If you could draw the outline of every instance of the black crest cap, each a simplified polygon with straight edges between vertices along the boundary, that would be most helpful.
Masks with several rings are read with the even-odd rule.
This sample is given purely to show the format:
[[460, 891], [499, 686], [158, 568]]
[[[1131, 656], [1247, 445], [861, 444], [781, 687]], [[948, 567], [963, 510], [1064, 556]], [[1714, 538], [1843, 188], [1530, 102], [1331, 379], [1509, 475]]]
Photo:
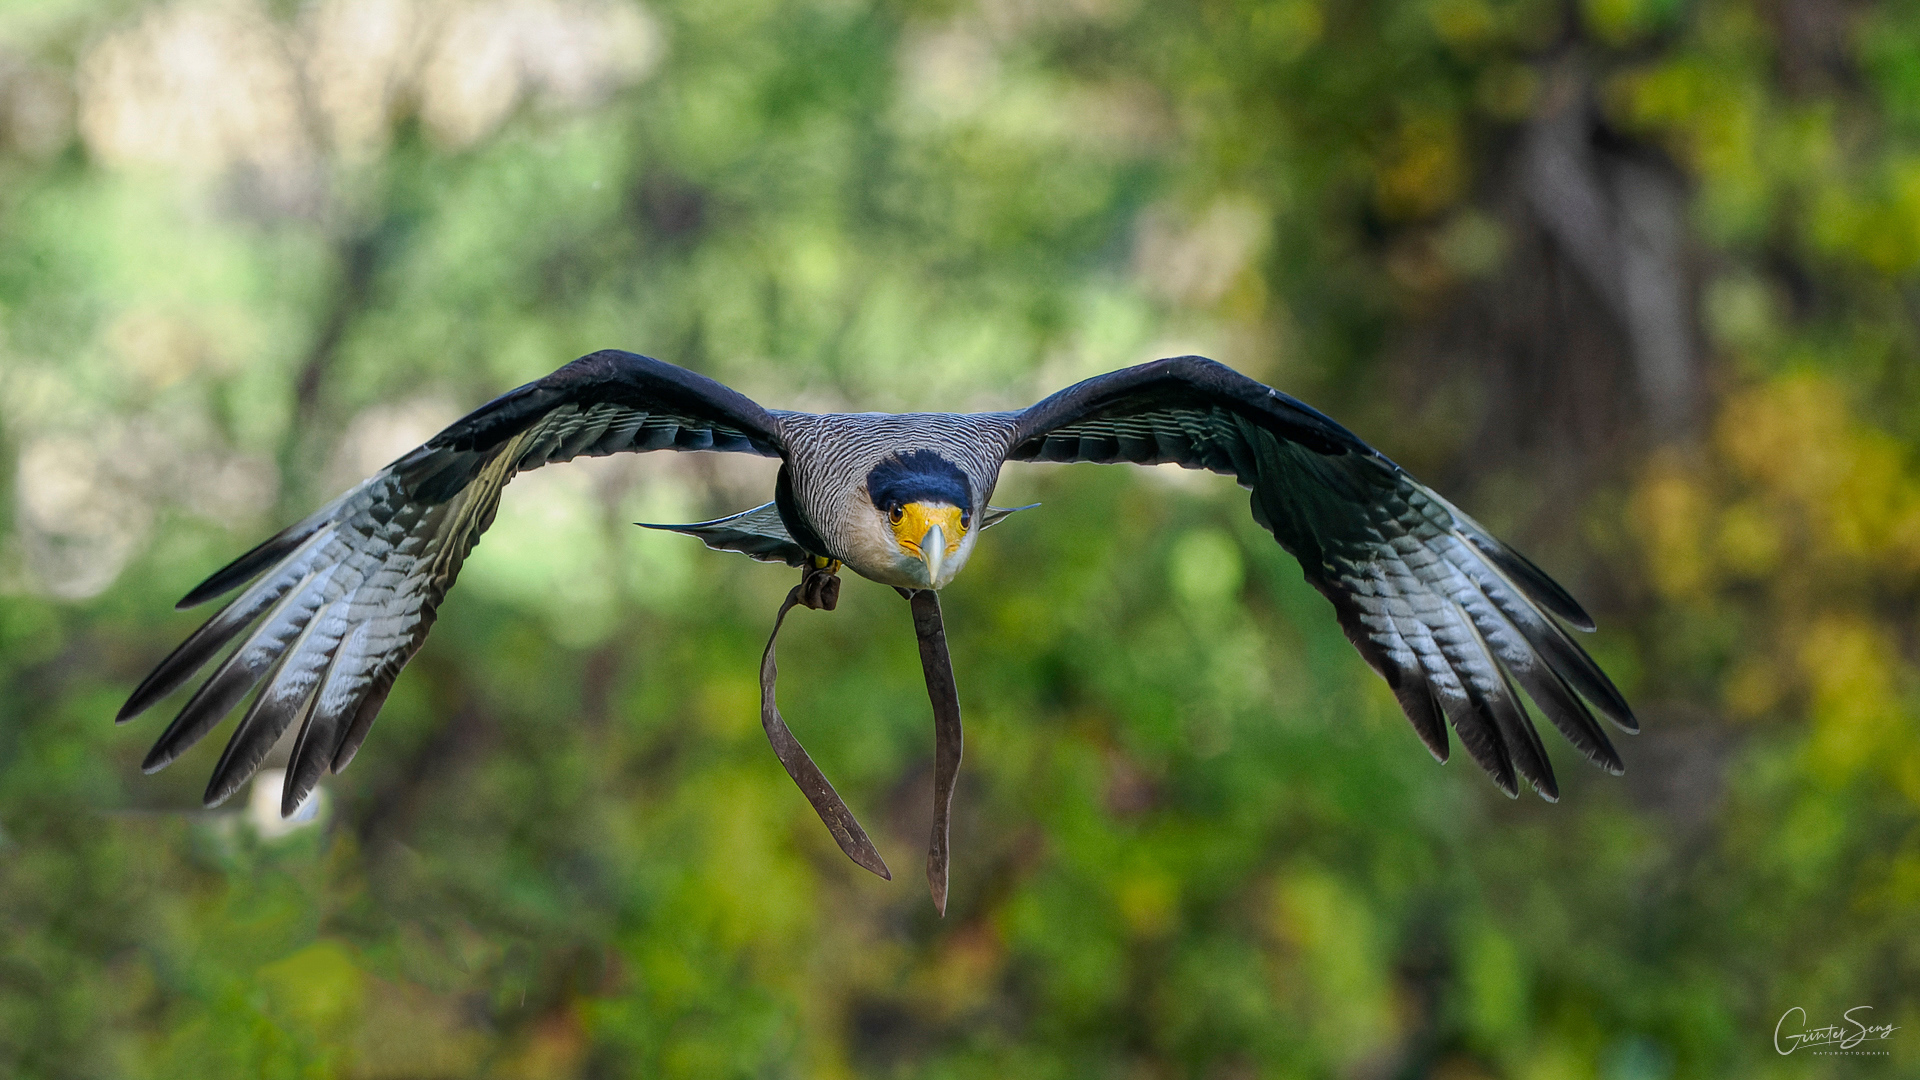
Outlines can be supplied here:
[[867, 479], [869, 496], [875, 506], [883, 510], [913, 502], [944, 502], [959, 508], [970, 516], [972, 511], [967, 477], [956, 465], [930, 450], [917, 450], [888, 457], [872, 470]]

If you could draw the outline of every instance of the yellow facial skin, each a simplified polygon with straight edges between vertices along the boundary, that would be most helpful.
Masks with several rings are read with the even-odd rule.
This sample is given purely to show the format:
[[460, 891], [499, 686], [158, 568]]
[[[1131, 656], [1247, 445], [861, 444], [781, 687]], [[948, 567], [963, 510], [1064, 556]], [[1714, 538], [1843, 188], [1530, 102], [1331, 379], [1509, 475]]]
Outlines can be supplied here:
[[962, 522], [961, 510], [957, 507], [941, 504], [927, 504], [914, 502], [895, 509], [888, 518], [900, 547], [910, 555], [927, 562], [927, 554], [920, 549], [922, 541], [932, 527], [938, 526], [946, 540], [945, 551], [940, 553], [941, 560], [959, 550], [967, 528]]

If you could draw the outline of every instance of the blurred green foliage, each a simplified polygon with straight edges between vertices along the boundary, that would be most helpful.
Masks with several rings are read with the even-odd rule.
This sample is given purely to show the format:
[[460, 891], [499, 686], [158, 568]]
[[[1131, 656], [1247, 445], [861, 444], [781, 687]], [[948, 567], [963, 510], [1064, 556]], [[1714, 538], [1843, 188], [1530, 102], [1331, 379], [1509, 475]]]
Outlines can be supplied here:
[[[0, 1072], [16, 1077], [1275, 1076], [1595, 1078], [1913, 1075], [1920, 1067], [1920, 461], [1920, 293], [1920, 20], [1912, 6], [1730, 0], [1274, 0], [862, 3], [857, 0], [316, 0], [312, 3], [11, 0], [0, 7]], [[911, 872], [883, 884], [839, 856], [754, 724], [756, 658], [789, 574], [626, 524], [727, 513], [765, 500], [770, 469], [697, 455], [579, 463], [523, 477], [317, 824], [273, 837], [243, 805], [196, 809], [218, 738], [153, 778], [137, 769], [159, 720], [116, 731], [109, 719], [134, 682], [193, 624], [168, 605], [224, 560], [493, 394], [606, 345], [686, 363], [776, 407], [1016, 408], [1076, 378], [1177, 351], [1205, 352], [1329, 409], [1535, 554], [1601, 617], [1595, 650], [1644, 713], [1623, 780], [1597, 774], [1557, 743], [1564, 802], [1506, 801], [1466, 763], [1435, 767], [1315, 595], [1220, 478], [1086, 467], [1009, 470], [998, 502], [1045, 504], [996, 528], [944, 601], [968, 728], [950, 914], [940, 921]], [[932, 738], [906, 610], [890, 591], [851, 582], [836, 613], [796, 612], [783, 653], [785, 713], [898, 867], [913, 867], [927, 828]], [[1680, 192], [1691, 405], [1676, 427], [1651, 427], [1628, 360], [1641, 346], [1521, 179], [1566, 102], [1585, 103], [1596, 176], [1664, 176]], [[1881, 1059], [1779, 1057], [1771, 1037], [1789, 1007], [1827, 1023], [1858, 1004], [1899, 1027]]]

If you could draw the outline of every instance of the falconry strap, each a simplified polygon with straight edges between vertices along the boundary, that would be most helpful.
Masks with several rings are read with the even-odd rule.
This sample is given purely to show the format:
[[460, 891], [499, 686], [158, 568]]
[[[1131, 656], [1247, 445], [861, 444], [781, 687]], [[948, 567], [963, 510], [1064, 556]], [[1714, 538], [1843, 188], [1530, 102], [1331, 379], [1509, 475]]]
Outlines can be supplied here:
[[[836, 564], [811, 563], [802, 570], [802, 581], [791, 589], [781, 605], [760, 665], [761, 720], [774, 752], [840, 846], [855, 863], [889, 881], [892, 875], [861, 824], [787, 726], [776, 704], [775, 686], [777, 675], [775, 644], [787, 613], [796, 606], [832, 611], [837, 605], [839, 586]], [[933, 821], [928, 851], [927, 874], [931, 895], [941, 916], [947, 905], [951, 805], [962, 753], [963, 737], [957, 689], [951, 666], [937, 594], [931, 590], [898, 590], [910, 603], [927, 687], [935, 718], [936, 740]]]
[[950, 811], [963, 748], [962, 724], [955, 680], [952, 672], [937, 592], [930, 590], [916, 590], [909, 595], [925, 680], [934, 714], [936, 740], [933, 817], [928, 856], [927, 872], [931, 895], [942, 917], [947, 906]]

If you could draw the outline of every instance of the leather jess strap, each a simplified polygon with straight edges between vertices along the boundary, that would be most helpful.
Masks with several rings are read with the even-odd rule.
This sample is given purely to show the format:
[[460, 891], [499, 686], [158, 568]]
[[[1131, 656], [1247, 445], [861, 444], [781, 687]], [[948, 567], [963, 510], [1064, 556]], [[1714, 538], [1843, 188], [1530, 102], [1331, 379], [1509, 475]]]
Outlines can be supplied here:
[[[775, 645], [786, 615], [797, 605], [832, 611], [837, 603], [839, 578], [828, 569], [809, 567], [780, 607], [762, 659], [760, 674], [762, 726], [777, 757], [842, 849], [858, 865], [889, 881], [892, 875], [863, 827], [787, 726], [777, 707]], [[961, 717], [937, 593], [931, 590], [900, 590], [910, 603], [925, 678], [934, 714], [936, 734], [933, 819], [926, 872], [931, 894], [939, 913], [944, 917], [948, 895], [951, 808], [963, 746]]]

